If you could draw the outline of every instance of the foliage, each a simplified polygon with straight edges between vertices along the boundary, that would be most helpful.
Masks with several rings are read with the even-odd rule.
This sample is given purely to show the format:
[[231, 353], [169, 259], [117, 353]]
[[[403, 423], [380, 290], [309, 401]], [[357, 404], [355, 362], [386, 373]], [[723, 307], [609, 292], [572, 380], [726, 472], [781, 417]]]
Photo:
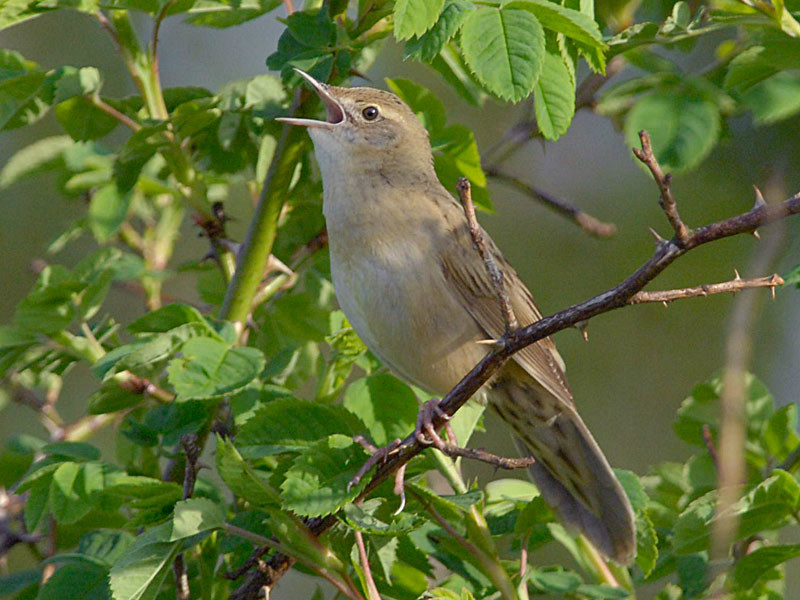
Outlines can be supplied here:
[[[10, 49], [0, 51], [0, 131], [24, 127], [52, 113], [65, 134], [37, 140], [11, 158], [0, 171], [0, 188], [45, 172], [54, 173], [64, 196], [87, 198], [86, 213], [50, 247], [53, 255], [80, 236], [92, 236], [99, 247], [74, 266], [47, 265], [9, 323], [0, 328], [0, 377], [6, 390], [36, 411], [49, 436], [15, 436], [0, 452], [0, 483], [8, 500], [2, 525], [41, 559], [35, 568], [0, 576], [0, 598], [131, 600], [174, 597], [173, 565], [182, 554], [194, 597], [228, 598], [237, 583], [222, 576], [248, 561], [255, 545], [268, 544], [353, 599], [367, 595], [365, 571], [356, 546], [356, 532], [363, 536], [375, 583], [384, 598], [527, 598], [533, 593], [597, 599], [627, 598], [640, 586], [657, 586], [663, 599], [709, 597], [725, 589], [742, 598], [778, 598], [782, 592], [782, 564], [800, 554], [800, 546], [779, 543], [779, 530], [797, 527], [799, 508], [797, 405], [777, 406], [756, 377], [748, 379], [746, 461], [748, 482], [730, 512], [740, 518], [729, 570], [710, 569], [710, 532], [716, 524], [716, 468], [706, 440], [717, 443], [719, 377], [697, 386], [679, 409], [674, 432], [696, 450], [686, 462], [659, 464], [646, 476], [618, 473], [635, 508], [639, 535], [636, 563], [630, 570], [604, 564], [591, 547], [564, 531], [531, 483], [501, 478], [482, 487], [463, 481], [458, 464], [432, 450], [409, 463], [403, 511], [389, 483], [381, 485], [362, 504], [352, 502], [365, 486], [346, 485], [367, 457], [355, 434], [382, 445], [413, 430], [420, 393], [383, 371], [334, 306], [319, 202], [321, 192], [307, 138], [298, 130], [284, 134], [274, 117], [287, 114], [299, 79], [293, 67], [335, 84], [369, 67], [382, 40], [391, 34], [404, 44], [404, 57], [426, 63], [470, 103], [481, 105], [491, 96], [515, 102], [533, 98], [526, 109], [539, 125], [530, 135], [555, 140], [567, 131], [576, 110], [590, 106], [623, 129], [632, 142], [640, 129], [649, 129], [660, 164], [674, 171], [696, 167], [713, 149], [730, 119], [750, 112], [756, 125], [783, 120], [800, 111], [800, 44], [796, 2], [651, 6], [627, 22], [628, 3], [611, 3], [596, 15], [592, 1], [377, 0], [314, 2], [288, 16], [268, 74], [229, 83], [217, 92], [195, 87], [161, 89], [154, 41], [143, 49], [129, 18], [132, 12], [146, 13], [157, 24], [179, 14], [192, 26], [233, 27], [282, 6], [275, 0], [12, 0], [0, 4], [0, 29], [57, 10], [76, 10], [96, 18], [111, 33], [138, 94], [116, 99], [103, 95], [103, 74], [92, 66], [45, 69]], [[398, 78], [386, 84], [410, 105], [430, 132], [437, 173], [450, 190], [465, 175], [481, 208], [491, 208], [478, 146], [469, 128], [448, 122], [445, 105], [419, 84]], [[207, 237], [215, 260], [188, 265], [206, 309], [183, 303], [163, 304], [162, 286], [173, 276], [172, 252], [187, 212]], [[225, 235], [224, 197], [238, 185], [256, 193], [269, 172], [270, 182], [256, 220], [259, 236], [240, 256]], [[71, 421], [60, 417], [57, 403], [64, 385], [80, 367], [89, 367], [96, 383], [83, 415]], [[105, 302], [110, 288], [123, 285], [141, 294], [149, 312], [132, 322], [119, 321]], [[590, 99], [576, 97], [581, 60], [598, 76], [627, 64], [627, 74]], [[216, 464], [191, 485], [181, 441], [214, 454]], [[562, 545], [573, 558], [572, 566], [521, 563], [527, 552], [548, 545]], [[690, 73], [675, 60], [677, 53], [693, 53], [704, 37], [716, 44], [716, 60]], [[479, 424], [482, 407], [467, 405], [452, 422], [460, 443], [465, 444]], [[118, 435], [113, 458], [92, 443], [98, 429], [114, 426]], [[305, 518], [333, 514], [338, 519], [326, 536], [314, 537]], [[432, 468], [443, 472], [454, 493], [438, 496], [424, 477]], [[317, 112], [316, 99], [295, 95], [298, 115]], [[800, 285], [796, 268], [786, 282]], [[122, 126], [130, 135], [108, 137]], [[447, 569], [435, 578], [434, 561]]]

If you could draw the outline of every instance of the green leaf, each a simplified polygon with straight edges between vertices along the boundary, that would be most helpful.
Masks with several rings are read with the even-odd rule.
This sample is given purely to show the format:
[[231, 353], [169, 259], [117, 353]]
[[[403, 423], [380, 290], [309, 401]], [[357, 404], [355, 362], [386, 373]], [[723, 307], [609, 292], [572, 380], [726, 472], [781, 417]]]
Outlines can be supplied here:
[[55, 84], [55, 88], [54, 103], [59, 103], [77, 96], [85, 96], [99, 92], [102, 85], [102, 79], [98, 70], [94, 67], [85, 67], [81, 68], [69, 67], [62, 67], [62, 73]]
[[181, 543], [169, 541], [172, 531], [172, 523], [164, 523], [147, 530], [137, 538], [129, 551], [116, 562], [110, 572], [110, 584], [114, 600], [155, 600], [162, 583], [171, 569], [172, 562], [181, 547]]
[[311, 446], [329, 435], [340, 433], [351, 436], [363, 431], [363, 427], [350, 413], [340, 406], [329, 406], [291, 398], [274, 400], [260, 408], [241, 428], [236, 438], [237, 447], [245, 458], [257, 458], [280, 452], [302, 450]]
[[787, 561], [800, 555], [800, 544], [793, 545], [779, 545], [762, 547], [750, 552], [738, 560], [735, 567], [733, 577], [736, 587], [741, 590], [747, 590], [753, 587], [759, 579], [771, 569]]
[[764, 80], [784, 70], [795, 69], [800, 62], [800, 41], [785, 35], [771, 37], [765, 45], [752, 46], [738, 55], [730, 62], [725, 79], [725, 88], [743, 91]]
[[74, 97], [57, 105], [55, 109], [56, 118], [68, 134], [76, 141], [94, 140], [104, 137], [116, 128], [119, 123], [116, 119], [92, 104], [87, 97]]
[[531, 569], [525, 573], [525, 579], [533, 585], [538, 590], [543, 592], [563, 594], [577, 590], [582, 583], [580, 576], [572, 571], [560, 570], [549, 570]]
[[206, 531], [221, 528], [225, 522], [225, 513], [223, 508], [207, 498], [190, 498], [176, 504], [172, 523], [172, 532], [169, 541], [175, 541], [193, 536]]
[[40, 450], [46, 454], [68, 458], [80, 461], [92, 461], [100, 459], [100, 452], [96, 447], [89, 443], [81, 442], [61, 441], [63, 442], [56, 442], [44, 445]]
[[798, 406], [794, 402], [778, 409], [770, 418], [764, 431], [764, 441], [767, 451], [779, 461], [784, 461], [800, 444], [800, 438], [797, 433], [798, 421]]
[[405, 40], [415, 36], [420, 36], [430, 29], [436, 22], [444, 6], [444, 0], [396, 0], [393, 10], [394, 20], [394, 36], [400, 40]]
[[542, 72], [534, 88], [534, 103], [537, 124], [544, 138], [551, 140], [557, 139], [567, 131], [574, 115], [575, 109], [575, 85], [573, 76], [564, 59], [554, 44], [548, 44], [547, 50], [544, 56]]
[[416, 396], [410, 388], [392, 375], [383, 373], [357, 380], [348, 387], [344, 395], [343, 406], [361, 419], [367, 427], [372, 441], [381, 448], [395, 439], [403, 439], [414, 430], [419, 407]]
[[642, 484], [638, 476], [630, 470], [614, 469], [615, 475], [622, 486], [631, 503], [634, 510], [637, 514], [642, 513], [645, 509], [649, 500]]
[[[129, 324], [126, 328], [129, 332], [135, 335], [145, 333], [164, 333], [187, 323], [194, 322], [203, 324], [207, 323], [202, 314], [194, 307], [189, 305], [177, 303], [173, 303], [162, 307], [139, 318]], [[209, 327], [209, 334], [212, 329]]]
[[403, 59], [412, 58], [425, 62], [432, 62], [441, 51], [445, 44], [457, 33], [469, 11], [475, 10], [475, 6], [468, 0], [445, 0], [443, 9], [436, 22], [427, 32], [415, 39], [408, 40], [405, 45]]
[[0, 189], [3, 189], [24, 178], [55, 169], [63, 165], [62, 152], [74, 143], [69, 136], [55, 136], [41, 139], [16, 152], [5, 164], [0, 172]]
[[524, 10], [481, 7], [468, 15], [461, 30], [461, 46], [465, 59], [478, 79], [488, 90], [501, 98], [516, 102], [526, 97], [532, 92], [542, 70], [545, 51], [545, 37], [541, 24], [532, 14]]
[[342, 518], [350, 527], [367, 534], [374, 535], [395, 537], [411, 531], [421, 524], [421, 520], [415, 515], [408, 513], [401, 513], [391, 518], [391, 522], [387, 522], [376, 517], [374, 513], [384, 504], [383, 499], [373, 499], [360, 505], [353, 503], [347, 504], [344, 509]]
[[760, 125], [768, 125], [788, 118], [800, 112], [800, 74], [789, 72], [781, 72], [753, 86], [744, 93], [742, 99], [742, 105], [752, 112], [755, 122]]
[[503, 9], [512, 8], [523, 9], [533, 14], [543, 27], [557, 33], [561, 33], [571, 39], [601, 50], [606, 48], [599, 26], [591, 17], [579, 11], [545, 0], [506, 0], [501, 5]]
[[581, 584], [576, 591], [579, 595], [595, 600], [600, 600], [604, 599], [613, 600], [624, 600], [631, 597], [631, 592], [623, 587], [616, 587], [606, 584]]
[[300, 515], [307, 516], [319, 516], [335, 512], [354, 499], [367, 483], [367, 478], [348, 490], [348, 483], [359, 469], [366, 459], [364, 452], [350, 437], [336, 434], [323, 439], [309, 447], [294, 460], [281, 486], [281, 495], [284, 507]]
[[266, 475], [260, 476], [258, 471], [244, 461], [239, 453], [230, 441], [217, 437], [217, 469], [222, 479], [235, 494], [253, 505], [261, 507], [279, 505], [280, 500], [278, 492], [269, 485], [266, 480]]
[[82, 536], [78, 544], [77, 552], [82, 556], [88, 557], [109, 568], [120, 558], [124, 555], [135, 540], [135, 536], [127, 532], [107, 529], [100, 529], [89, 532]]
[[49, 108], [49, 104], [36, 97], [46, 78], [45, 72], [37, 70], [25, 70], [16, 72], [11, 75], [6, 71], [0, 79], [0, 130], [13, 128], [32, 123], [42, 117]]
[[111, 600], [111, 592], [108, 582], [106, 569], [89, 562], [71, 562], [56, 570], [39, 591], [36, 600], [62, 600], [66, 598], [73, 600]]
[[453, 88], [462, 98], [471, 104], [481, 106], [485, 100], [487, 96], [482, 88], [472, 75], [462, 56], [456, 49], [453, 44], [449, 43], [445, 45], [440, 54], [433, 59], [431, 65]]
[[688, 170], [701, 162], [708, 154], [717, 142], [721, 126], [719, 109], [716, 104], [699, 96], [681, 93], [673, 89], [656, 91], [641, 98], [630, 111], [625, 122], [626, 143], [636, 148], [639, 144], [638, 132], [645, 129], [650, 133], [654, 153], [664, 170], [676, 172]]
[[90, 511], [91, 507], [82, 488], [81, 465], [73, 462], [63, 462], [53, 474], [49, 499], [49, 508], [57, 522], [64, 524], [76, 522]]
[[167, 369], [169, 380], [181, 400], [196, 399], [207, 399], [227, 395], [243, 388], [250, 384], [256, 379], [267, 362], [260, 350], [250, 347], [231, 347], [225, 343], [211, 337], [197, 337], [189, 340], [182, 347], [182, 357], [173, 359]]
[[225, 28], [241, 24], [270, 12], [282, 4], [279, 0], [254, 0], [228, 1], [198, 0], [190, 10], [185, 22], [191, 25], [218, 28]]
[[[37, 587], [42, 577], [41, 569], [29, 569], [27, 570], [17, 571], [4, 576], [0, 576], [0, 598], [6, 598], [18, 593], [33, 585]], [[15, 596], [15, 598], [19, 598], [23, 596]]]
[[131, 202], [131, 194], [119, 192], [115, 184], [108, 184], [97, 190], [92, 196], [88, 212], [89, 226], [98, 242], [106, 242], [115, 234], [121, 225], [125, 222]]

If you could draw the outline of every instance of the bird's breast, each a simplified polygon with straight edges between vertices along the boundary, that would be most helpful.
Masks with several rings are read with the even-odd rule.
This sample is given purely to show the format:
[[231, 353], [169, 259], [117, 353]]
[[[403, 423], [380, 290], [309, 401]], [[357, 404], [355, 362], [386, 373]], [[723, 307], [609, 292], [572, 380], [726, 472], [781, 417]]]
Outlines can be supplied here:
[[351, 191], [345, 196], [330, 193], [326, 185], [325, 210], [329, 237], [332, 275], [338, 301], [354, 329], [369, 348], [401, 377], [433, 393], [444, 394], [485, 354], [485, 347], [474, 343], [485, 336], [454, 294], [444, 276], [438, 250], [449, 233], [424, 198], [415, 198], [416, 190], [381, 189], [378, 185]]

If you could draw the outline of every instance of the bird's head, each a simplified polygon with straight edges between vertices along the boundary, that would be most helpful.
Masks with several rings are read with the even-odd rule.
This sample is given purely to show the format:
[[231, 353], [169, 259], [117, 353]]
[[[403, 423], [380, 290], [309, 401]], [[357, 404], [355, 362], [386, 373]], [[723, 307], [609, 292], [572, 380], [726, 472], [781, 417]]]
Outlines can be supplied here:
[[401, 169], [421, 169], [427, 172], [432, 169], [432, 154], [427, 132], [411, 109], [396, 95], [386, 91], [364, 87], [347, 88], [332, 86], [318, 81], [303, 71], [295, 69], [311, 86], [321, 99], [327, 110], [326, 121], [291, 117], [284, 117], [277, 120], [290, 124], [307, 127], [314, 144], [318, 160], [325, 171], [324, 163], [340, 166], [345, 160], [350, 170], [375, 170], [389, 167]]

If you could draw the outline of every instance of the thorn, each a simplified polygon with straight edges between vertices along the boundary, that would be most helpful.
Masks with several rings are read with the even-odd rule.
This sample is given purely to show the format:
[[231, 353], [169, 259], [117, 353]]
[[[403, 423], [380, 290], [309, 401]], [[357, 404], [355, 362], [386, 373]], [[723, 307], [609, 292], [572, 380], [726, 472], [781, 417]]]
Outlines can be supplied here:
[[755, 195], [754, 209], [759, 209], [765, 206], [766, 204], [765, 200], [762, 193], [758, 187], [754, 185], [753, 187]]
[[660, 244], [666, 241], [666, 240], [651, 227], [648, 227], [649, 231], [654, 238], [657, 243]]
[[760, 235], [757, 230], [753, 230], [752, 233], [753, 236], [758, 240], [760, 240]]
[[664, 301], [662, 301], [663, 306], [666, 308], [670, 305], [669, 304], [665, 299]]
[[485, 339], [483, 340], [479, 340], [475, 342], [475, 343], [483, 345], [493, 345], [497, 344], [498, 340], [494, 339]]
[[584, 341], [587, 342], [589, 338], [588, 333], [588, 321], [584, 320], [576, 323], [575, 326], [579, 331]]
[[737, 269], [734, 269], [734, 271], [735, 275], [734, 280], [741, 280], [740, 274], [739, 273]]
[[774, 301], [776, 298], [775, 286], [774, 285], [770, 287], [771, 297], [772, 300]]

